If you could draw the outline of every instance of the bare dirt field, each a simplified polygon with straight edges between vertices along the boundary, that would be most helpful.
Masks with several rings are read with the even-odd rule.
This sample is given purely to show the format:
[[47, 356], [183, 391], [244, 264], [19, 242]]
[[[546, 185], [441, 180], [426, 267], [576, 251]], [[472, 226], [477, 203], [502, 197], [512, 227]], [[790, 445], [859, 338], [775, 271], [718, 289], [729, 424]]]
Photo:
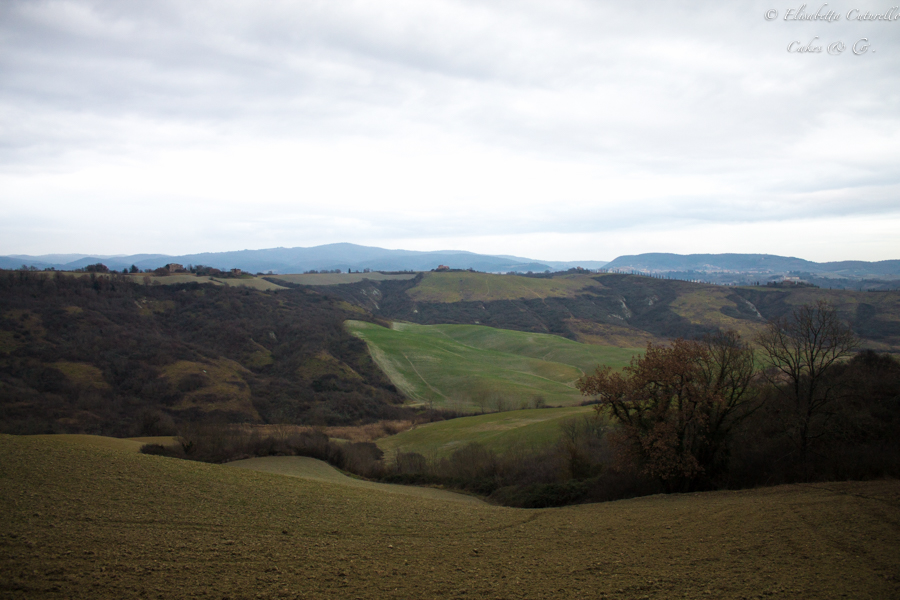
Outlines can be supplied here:
[[900, 598], [900, 481], [798, 485], [746, 491], [664, 496], [548, 510], [505, 509], [478, 502], [455, 502], [352, 485], [330, 475], [313, 479], [150, 456], [76, 440], [0, 436], [0, 598], [750, 598]]

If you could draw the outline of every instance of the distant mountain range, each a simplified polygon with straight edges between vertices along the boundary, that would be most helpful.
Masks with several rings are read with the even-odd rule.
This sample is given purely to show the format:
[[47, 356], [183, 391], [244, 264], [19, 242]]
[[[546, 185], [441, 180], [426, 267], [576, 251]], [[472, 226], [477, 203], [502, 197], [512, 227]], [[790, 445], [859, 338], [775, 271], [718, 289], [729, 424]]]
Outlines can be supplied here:
[[426, 271], [445, 265], [451, 268], [468, 269], [485, 272], [537, 272], [565, 270], [578, 266], [589, 269], [598, 269], [605, 265], [606, 261], [544, 261], [512, 256], [494, 256], [461, 251], [438, 251], [426, 252], [377, 248], [347, 243], [337, 243], [313, 247], [279, 248], [182, 255], [144, 254], [121, 256], [70, 254], [58, 254], [38, 256], [14, 255], [0, 257], [0, 268], [15, 269], [25, 266], [41, 269], [73, 270], [100, 262], [112, 269], [120, 271], [133, 265], [141, 269], [153, 269], [172, 263], [209, 266], [221, 269], [238, 268], [248, 272], [300, 273], [311, 270], [335, 270]]
[[763, 254], [699, 254], [683, 255], [664, 253], [645, 253], [647, 254], [621, 256], [605, 265], [604, 269], [654, 274], [691, 273], [758, 276], [764, 279], [770, 275], [805, 274], [827, 279], [900, 279], [900, 260], [890, 260], [874, 262], [858, 261], [844, 261], [819, 263], [798, 258]]
[[110, 256], [106, 255], [54, 254], [39, 256], [18, 255], [0, 256], [0, 268], [15, 269], [25, 266], [41, 269], [73, 270], [101, 262], [111, 269], [120, 271], [133, 265], [141, 269], [153, 269], [172, 263], [209, 266], [221, 269], [237, 268], [254, 273], [300, 273], [312, 270], [428, 271], [442, 265], [454, 268], [496, 273], [560, 271], [576, 267], [661, 275], [679, 279], [702, 279], [717, 283], [737, 283], [753, 280], [770, 280], [790, 274], [802, 276], [817, 283], [837, 281], [853, 282], [866, 280], [889, 281], [900, 280], [900, 259], [874, 262], [846, 261], [819, 263], [798, 258], [763, 254], [690, 254], [651, 253], [621, 256], [612, 261], [550, 261], [504, 255], [486, 255], [463, 251], [436, 251], [428, 252], [386, 249], [346, 243], [337, 243], [312, 247], [279, 248], [182, 255], [146, 254]]

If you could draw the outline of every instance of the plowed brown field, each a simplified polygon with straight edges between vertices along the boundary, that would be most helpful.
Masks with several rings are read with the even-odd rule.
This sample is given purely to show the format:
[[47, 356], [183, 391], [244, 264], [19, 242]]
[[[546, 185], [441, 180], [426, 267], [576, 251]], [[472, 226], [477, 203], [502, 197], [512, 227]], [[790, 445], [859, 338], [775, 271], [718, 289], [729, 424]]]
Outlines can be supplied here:
[[759, 490], [664, 496], [549, 510], [521, 510], [394, 493], [367, 486], [344, 485], [339, 478], [308, 479], [149, 456], [67, 440], [0, 437], [0, 598], [797, 598], [900, 598], [900, 483], [893, 481], [786, 486]]

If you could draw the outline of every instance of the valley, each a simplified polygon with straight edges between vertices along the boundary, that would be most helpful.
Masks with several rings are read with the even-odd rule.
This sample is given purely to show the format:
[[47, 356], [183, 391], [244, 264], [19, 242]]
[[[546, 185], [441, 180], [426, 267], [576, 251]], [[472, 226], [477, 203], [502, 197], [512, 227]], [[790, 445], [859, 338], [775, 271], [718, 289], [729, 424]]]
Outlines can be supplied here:
[[0, 524], [0, 598], [105, 598], [188, 597], [231, 598], [586, 597], [613, 598], [885, 598], [900, 594], [900, 486], [888, 475], [896, 471], [896, 361], [887, 354], [848, 355], [835, 377], [849, 399], [838, 406], [813, 461], [795, 458], [782, 404], [752, 412], [729, 446], [728, 469], [676, 489], [623, 456], [616, 420], [584, 403], [579, 385], [599, 364], [616, 372], [650, 354], [647, 343], [670, 349], [679, 335], [689, 338], [731, 329], [751, 341], [768, 321], [825, 298], [864, 348], [882, 353], [900, 350], [900, 293], [718, 286], [620, 274], [565, 273], [558, 276], [493, 275], [466, 271], [407, 274], [310, 274], [222, 279], [0, 272], [0, 423], [15, 436], [0, 434], [0, 505], [9, 517]]

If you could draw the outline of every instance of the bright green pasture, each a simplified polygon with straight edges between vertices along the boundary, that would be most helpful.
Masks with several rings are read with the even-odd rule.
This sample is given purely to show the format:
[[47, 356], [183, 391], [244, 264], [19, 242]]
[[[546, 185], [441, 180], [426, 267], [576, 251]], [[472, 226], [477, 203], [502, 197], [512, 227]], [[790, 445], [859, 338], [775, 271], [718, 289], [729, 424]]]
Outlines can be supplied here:
[[550, 445], [560, 440], [560, 425], [567, 419], [594, 415], [594, 408], [586, 405], [560, 408], [521, 410], [459, 418], [422, 425], [395, 435], [377, 440], [376, 444], [384, 451], [389, 460], [397, 452], [417, 452], [429, 458], [444, 457], [467, 444], [476, 442], [499, 452], [506, 451], [520, 445], [529, 449]]
[[540, 398], [548, 405], [574, 405], [583, 400], [574, 383], [585, 374], [592, 373], [599, 364], [621, 369], [640, 350], [584, 344], [553, 335], [513, 331], [473, 325], [420, 325], [397, 323], [390, 329], [359, 321], [346, 321], [350, 331], [366, 341], [373, 357], [395, 385], [414, 403], [465, 411], [508, 410], [531, 406]]

